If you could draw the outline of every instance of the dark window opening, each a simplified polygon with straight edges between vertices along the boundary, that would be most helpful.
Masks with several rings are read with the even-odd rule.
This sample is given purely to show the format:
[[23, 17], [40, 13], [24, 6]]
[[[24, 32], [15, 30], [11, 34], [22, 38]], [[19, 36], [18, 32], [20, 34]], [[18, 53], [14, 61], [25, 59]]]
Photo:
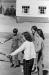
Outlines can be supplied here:
[[22, 12], [25, 13], [29, 13], [29, 10], [30, 6], [22, 6]]
[[40, 6], [38, 7], [40, 14], [45, 14], [46, 10], [46, 6]]

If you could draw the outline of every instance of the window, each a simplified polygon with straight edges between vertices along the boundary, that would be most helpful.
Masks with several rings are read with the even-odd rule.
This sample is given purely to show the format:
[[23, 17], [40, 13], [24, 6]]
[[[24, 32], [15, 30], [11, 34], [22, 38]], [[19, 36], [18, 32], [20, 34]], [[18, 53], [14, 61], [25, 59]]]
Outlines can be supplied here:
[[40, 15], [41, 14], [45, 14], [46, 12], [46, 6], [39, 6], [38, 8], [39, 10]]
[[29, 10], [30, 6], [22, 6], [22, 13], [29, 13]]

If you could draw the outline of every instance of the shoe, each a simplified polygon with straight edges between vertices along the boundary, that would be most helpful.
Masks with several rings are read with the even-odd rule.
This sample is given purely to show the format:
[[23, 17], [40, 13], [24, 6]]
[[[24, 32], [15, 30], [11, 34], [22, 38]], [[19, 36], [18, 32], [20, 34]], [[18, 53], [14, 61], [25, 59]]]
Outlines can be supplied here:
[[33, 67], [35, 68], [32, 70], [32, 73], [34, 73], [38, 72], [38, 68], [37, 67]]
[[19, 63], [18, 65], [14, 65], [14, 68], [19, 67], [20, 67]]
[[10, 67], [14, 67], [14, 64], [11, 64]]
[[15, 65], [14, 68], [19, 67], [21, 66], [19, 65]]
[[15, 64], [14, 64], [14, 68], [19, 67], [20, 67], [20, 61], [14, 63], [17, 63]]

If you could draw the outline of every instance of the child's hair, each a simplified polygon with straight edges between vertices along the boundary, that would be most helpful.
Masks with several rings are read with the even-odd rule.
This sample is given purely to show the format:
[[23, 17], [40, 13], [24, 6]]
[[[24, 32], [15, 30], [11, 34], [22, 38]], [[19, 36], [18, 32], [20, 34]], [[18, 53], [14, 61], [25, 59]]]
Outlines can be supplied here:
[[19, 29], [15, 28], [13, 29], [13, 33], [16, 33], [17, 35], [18, 30]]
[[37, 32], [43, 40], [45, 39], [42, 29], [38, 29]]
[[25, 39], [31, 42], [32, 40], [32, 38], [29, 32], [23, 32], [22, 35], [24, 35]]
[[34, 29], [36, 32], [38, 28], [37, 27], [37, 26], [33, 26], [32, 25], [31, 30]]

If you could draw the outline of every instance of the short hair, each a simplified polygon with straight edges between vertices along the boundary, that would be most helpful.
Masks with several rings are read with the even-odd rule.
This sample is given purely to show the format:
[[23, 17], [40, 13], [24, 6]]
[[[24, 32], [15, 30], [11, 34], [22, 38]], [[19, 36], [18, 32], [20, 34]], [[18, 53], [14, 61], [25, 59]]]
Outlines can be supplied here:
[[31, 42], [32, 40], [32, 38], [29, 32], [23, 32], [22, 35], [24, 35], [25, 39]]
[[17, 27], [16, 29], [15, 27], [13, 30], [13, 33], [17, 33], [18, 31]]
[[36, 32], [38, 28], [37, 27], [37, 26], [33, 26], [32, 25], [31, 30], [34, 29]]
[[44, 40], [45, 39], [42, 29], [38, 29], [37, 32], [42, 39]]

